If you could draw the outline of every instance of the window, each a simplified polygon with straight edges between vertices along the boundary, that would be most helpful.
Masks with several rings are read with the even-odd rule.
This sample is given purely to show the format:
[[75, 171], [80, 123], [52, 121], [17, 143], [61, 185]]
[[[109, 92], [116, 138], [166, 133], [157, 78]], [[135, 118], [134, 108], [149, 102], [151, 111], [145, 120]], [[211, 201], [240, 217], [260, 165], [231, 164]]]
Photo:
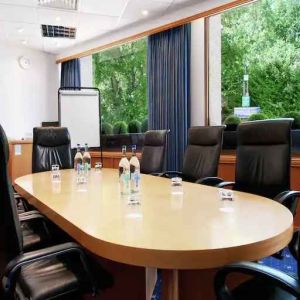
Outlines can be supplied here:
[[147, 44], [146, 39], [141, 39], [136, 41], [113, 48], [93, 55], [93, 74], [94, 86], [99, 88], [101, 94], [102, 120], [102, 127], [105, 134], [113, 133], [117, 134], [122, 133], [130, 133], [143, 131], [147, 131], [147, 117], [148, 113], [146, 83], [147, 85], [146, 68]]
[[[221, 51], [222, 121], [230, 115], [237, 114], [246, 119], [253, 113], [259, 112], [263, 115], [256, 116], [252, 119], [286, 117], [293, 111], [300, 112], [300, 0], [261, 0], [252, 4], [228, 11], [221, 14], [222, 29], [221, 34]], [[253, 108], [247, 112], [247, 108], [239, 110], [238, 107], [246, 107], [249, 105]]]

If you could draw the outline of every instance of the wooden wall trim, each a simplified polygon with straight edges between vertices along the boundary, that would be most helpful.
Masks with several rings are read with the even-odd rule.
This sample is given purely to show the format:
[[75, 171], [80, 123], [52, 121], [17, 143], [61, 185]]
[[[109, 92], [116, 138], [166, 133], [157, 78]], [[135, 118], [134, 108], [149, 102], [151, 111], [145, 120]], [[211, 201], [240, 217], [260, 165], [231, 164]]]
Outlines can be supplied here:
[[56, 60], [56, 63], [60, 63], [68, 61], [77, 58], [88, 56], [106, 49], [130, 42], [147, 36], [167, 30], [178, 26], [183, 25], [198, 19], [215, 15], [227, 10], [246, 4], [257, 1], [258, 0], [234, 0], [230, 2], [208, 10], [176, 21], [167, 24], [139, 33], [123, 38], [110, 43], [106, 44], [72, 55], [62, 58]]

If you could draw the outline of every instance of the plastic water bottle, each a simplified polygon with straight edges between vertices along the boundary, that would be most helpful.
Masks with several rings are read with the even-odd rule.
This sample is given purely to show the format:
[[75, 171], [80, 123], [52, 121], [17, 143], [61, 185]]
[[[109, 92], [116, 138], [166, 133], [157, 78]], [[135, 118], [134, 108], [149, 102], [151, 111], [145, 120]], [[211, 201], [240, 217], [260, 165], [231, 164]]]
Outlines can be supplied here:
[[91, 156], [88, 150], [88, 145], [89, 144], [85, 143], [85, 150], [82, 158], [82, 162], [84, 167], [85, 172], [90, 171], [91, 169]]
[[78, 165], [82, 165], [83, 161], [83, 157], [82, 157], [80, 144], [77, 144], [77, 150], [76, 154], [74, 158], [74, 168], [76, 172], [78, 169]]
[[129, 195], [130, 193], [130, 165], [128, 160], [126, 156], [126, 147], [124, 144], [122, 147], [122, 157], [119, 163], [119, 177], [120, 189], [121, 195]]
[[138, 159], [136, 155], [136, 145], [133, 145], [132, 148], [132, 156], [129, 163], [130, 163], [130, 178], [131, 192], [134, 193], [139, 193], [140, 189], [141, 176], [140, 175], [140, 164]]

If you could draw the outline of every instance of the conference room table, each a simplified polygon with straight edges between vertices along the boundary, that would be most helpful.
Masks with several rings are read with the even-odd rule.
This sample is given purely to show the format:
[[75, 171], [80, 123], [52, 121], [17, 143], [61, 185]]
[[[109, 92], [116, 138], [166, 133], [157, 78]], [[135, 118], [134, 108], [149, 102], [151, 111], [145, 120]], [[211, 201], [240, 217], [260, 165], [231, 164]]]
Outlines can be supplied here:
[[139, 204], [121, 195], [118, 182], [118, 169], [105, 169], [99, 170], [91, 170], [86, 184], [77, 184], [75, 170], [60, 170], [60, 181], [53, 181], [51, 172], [46, 172], [28, 175], [16, 179], [15, 188], [32, 205], [96, 257], [100, 262], [115, 278], [115, 285], [109, 290], [103, 292], [101, 299], [150, 299], [155, 285], [157, 269], [161, 269], [162, 285], [162, 299], [194, 299], [214, 299], [213, 290], [213, 277], [217, 269], [229, 263], [246, 260], [253, 261], [270, 255], [285, 247], [293, 236], [293, 217], [289, 210], [272, 200], [255, 195], [234, 191], [233, 201], [221, 200], [219, 188], [184, 182], [181, 194], [173, 194], [170, 179], [147, 175], [141, 175], [141, 189], [139, 197]]

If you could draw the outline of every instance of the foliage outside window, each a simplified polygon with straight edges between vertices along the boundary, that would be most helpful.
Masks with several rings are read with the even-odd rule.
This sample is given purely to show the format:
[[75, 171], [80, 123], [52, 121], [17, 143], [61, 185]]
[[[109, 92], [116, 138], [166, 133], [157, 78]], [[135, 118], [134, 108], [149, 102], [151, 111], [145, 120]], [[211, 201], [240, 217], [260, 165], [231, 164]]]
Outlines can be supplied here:
[[102, 122], [110, 133], [125, 133], [129, 130], [140, 131], [143, 123], [147, 119], [148, 111], [147, 104], [146, 85], [147, 81], [146, 72], [146, 62], [147, 46], [146, 39], [142, 39], [137, 41], [119, 46], [93, 55], [94, 86], [98, 87], [100, 91], [102, 104]]
[[222, 114], [223, 120], [229, 115], [233, 114], [234, 107], [241, 107], [243, 77], [245, 65], [248, 65], [249, 83], [249, 89], [251, 100], [251, 106], [259, 106], [263, 114], [268, 118], [283, 117], [291, 111], [300, 112], [300, 0], [261, 0], [253, 4], [229, 11], [222, 14]]

